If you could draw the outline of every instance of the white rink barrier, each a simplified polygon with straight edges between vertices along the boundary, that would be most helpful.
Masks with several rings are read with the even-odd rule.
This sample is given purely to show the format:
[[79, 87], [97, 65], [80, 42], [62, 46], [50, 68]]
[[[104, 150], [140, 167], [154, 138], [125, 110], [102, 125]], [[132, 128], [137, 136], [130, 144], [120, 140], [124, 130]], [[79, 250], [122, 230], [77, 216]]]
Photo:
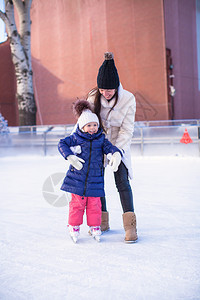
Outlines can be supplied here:
[[[191, 156], [200, 157], [200, 120], [174, 120], [172, 121], [169, 120], [165, 121], [159, 121], [137, 122], [135, 124], [135, 128], [131, 142], [131, 150], [133, 155], [138, 156]], [[59, 155], [57, 146], [60, 139], [68, 135], [70, 135], [74, 127], [74, 123], [67, 125], [51, 125], [23, 127], [9, 127], [9, 132], [5, 133], [0, 133], [0, 157], [28, 155], [38, 155], [42, 156], [51, 155]], [[191, 143], [181, 143], [180, 141], [186, 131], [188, 133]]]

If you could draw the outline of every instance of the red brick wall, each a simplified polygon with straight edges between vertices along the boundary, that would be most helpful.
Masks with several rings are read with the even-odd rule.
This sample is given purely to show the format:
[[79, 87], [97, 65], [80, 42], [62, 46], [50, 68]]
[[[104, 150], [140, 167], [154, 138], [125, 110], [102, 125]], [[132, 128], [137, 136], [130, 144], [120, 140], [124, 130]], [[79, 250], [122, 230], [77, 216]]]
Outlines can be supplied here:
[[71, 112], [71, 104], [75, 99], [84, 97], [89, 90], [95, 86], [98, 69], [103, 61], [103, 53], [111, 50], [114, 54], [116, 64], [123, 87], [136, 94], [137, 100], [137, 109], [136, 120], [168, 119], [167, 102], [164, 31], [163, 8], [162, 0], [132, 0], [114, 0], [106, 1], [88, 0], [82, 1], [76, 0], [56, 1], [52, 0], [46, 1], [34, 0], [31, 13], [32, 19], [32, 47], [34, 78], [37, 92], [36, 99], [38, 106], [38, 123], [70, 123], [75, 121]]
[[15, 96], [16, 89], [15, 86], [15, 81], [14, 68], [13, 64], [11, 60], [11, 55], [9, 43], [8, 41], [5, 42], [0, 44], [0, 111], [3, 116], [7, 121], [8, 119], [8, 125], [10, 126], [14, 126], [18, 124], [17, 111]]

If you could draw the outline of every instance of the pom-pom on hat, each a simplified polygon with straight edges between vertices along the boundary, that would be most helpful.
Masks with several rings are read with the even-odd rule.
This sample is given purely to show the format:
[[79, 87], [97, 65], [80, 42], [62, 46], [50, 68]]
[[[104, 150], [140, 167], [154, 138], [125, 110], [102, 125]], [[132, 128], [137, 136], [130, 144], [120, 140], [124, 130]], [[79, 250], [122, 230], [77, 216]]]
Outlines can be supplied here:
[[97, 78], [97, 84], [98, 88], [103, 89], [117, 89], [119, 86], [119, 78], [116, 66], [115, 66], [113, 53], [111, 52], [107, 52], [103, 54], [105, 59], [99, 70]]
[[99, 120], [96, 114], [91, 111], [91, 107], [89, 102], [86, 100], [78, 100], [74, 103], [73, 108], [73, 112], [76, 118], [78, 118], [77, 124], [78, 123], [80, 129], [81, 129], [87, 124], [91, 122], [96, 122], [98, 125], [99, 127]]

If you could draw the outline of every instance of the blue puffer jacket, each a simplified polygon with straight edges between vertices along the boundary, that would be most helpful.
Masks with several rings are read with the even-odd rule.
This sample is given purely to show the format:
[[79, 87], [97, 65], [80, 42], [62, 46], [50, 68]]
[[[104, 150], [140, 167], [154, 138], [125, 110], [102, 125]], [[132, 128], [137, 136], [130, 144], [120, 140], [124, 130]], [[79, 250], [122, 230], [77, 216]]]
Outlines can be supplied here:
[[69, 155], [75, 154], [71, 151], [70, 147], [80, 145], [81, 149], [81, 153], [76, 155], [84, 160], [83, 167], [81, 170], [76, 170], [71, 164], [62, 185], [61, 190], [72, 193], [82, 196], [91, 197], [100, 197], [105, 196], [104, 187], [104, 177], [103, 158], [103, 154], [113, 153], [118, 151], [121, 153], [119, 149], [111, 144], [105, 137], [106, 136], [102, 133], [102, 129], [99, 129], [97, 133], [93, 134], [86, 133], [82, 132], [77, 126], [76, 132], [69, 136], [64, 139], [61, 139], [58, 145], [58, 149], [66, 160]]

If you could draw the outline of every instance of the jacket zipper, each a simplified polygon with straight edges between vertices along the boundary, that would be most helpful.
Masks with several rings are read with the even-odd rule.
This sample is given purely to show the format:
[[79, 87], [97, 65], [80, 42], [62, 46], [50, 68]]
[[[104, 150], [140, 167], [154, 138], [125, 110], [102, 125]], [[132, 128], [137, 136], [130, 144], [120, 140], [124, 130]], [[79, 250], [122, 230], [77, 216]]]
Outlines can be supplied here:
[[89, 160], [87, 172], [86, 177], [84, 189], [83, 197], [85, 197], [87, 182], [87, 181], [89, 173], [91, 159], [91, 155], [92, 145], [92, 140], [90, 140], [90, 151]]

